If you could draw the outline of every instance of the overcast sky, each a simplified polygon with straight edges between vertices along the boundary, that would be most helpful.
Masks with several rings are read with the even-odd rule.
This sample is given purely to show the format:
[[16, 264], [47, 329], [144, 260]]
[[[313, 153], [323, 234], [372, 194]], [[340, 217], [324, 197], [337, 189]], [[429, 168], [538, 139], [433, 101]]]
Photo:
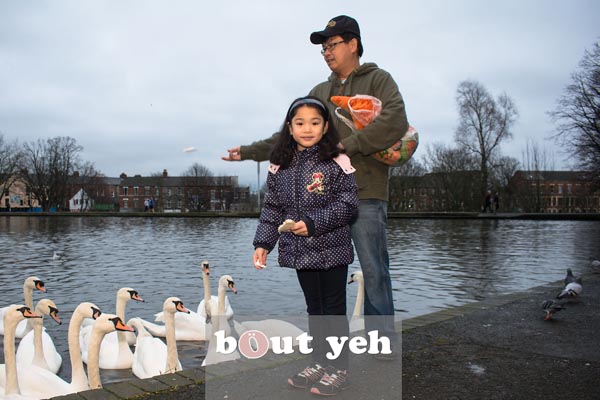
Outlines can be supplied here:
[[[360, 24], [365, 51], [361, 62], [375, 62], [393, 75], [404, 98], [410, 123], [418, 129], [421, 141], [417, 156], [424, 156], [428, 145], [438, 142], [452, 144], [457, 121], [456, 88], [460, 81], [473, 78], [483, 84], [495, 97], [505, 91], [515, 102], [520, 114], [513, 130], [515, 139], [501, 147], [504, 154], [520, 159], [529, 138], [554, 154], [557, 168], [569, 167], [553, 141], [544, 140], [555, 132], [546, 112], [552, 109], [583, 55], [600, 37], [600, 1], [592, 0], [418, 1], [264, 1], [129, 0], [100, 1], [60, 0], [36, 1], [4, 0], [0, 4], [0, 130], [8, 140], [30, 141], [60, 136], [72, 136], [83, 148], [82, 157], [107, 176], [149, 174], [167, 169], [170, 175], [179, 175], [197, 161], [217, 174], [238, 175], [241, 182], [256, 187], [256, 162], [229, 163], [219, 160], [227, 148], [265, 138], [278, 129], [291, 100], [304, 94], [330, 74], [317, 46], [310, 44], [309, 33], [323, 29], [330, 18], [343, 13], [355, 17]], [[183, 153], [186, 147], [198, 148], [195, 152]], [[266, 163], [261, 164], [261, 174], [264, 181]]]

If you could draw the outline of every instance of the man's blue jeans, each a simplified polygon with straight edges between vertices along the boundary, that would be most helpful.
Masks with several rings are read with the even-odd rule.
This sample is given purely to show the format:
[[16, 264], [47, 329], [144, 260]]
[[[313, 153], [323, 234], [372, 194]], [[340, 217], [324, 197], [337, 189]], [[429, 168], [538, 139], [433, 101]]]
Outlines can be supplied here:
[[359, 201], [358, 215], [352, 222], [352, 237], [364, 277], [365, 297], [364, 308], [366, 331], [378, 330], [381, 336], [388, 336], [392, 340], [396, 338], [394, 323], [394, 309], [391, 280], [389, 269], [389, 256], [387, 246], [387, 202], [375, 199], [368, 199]]

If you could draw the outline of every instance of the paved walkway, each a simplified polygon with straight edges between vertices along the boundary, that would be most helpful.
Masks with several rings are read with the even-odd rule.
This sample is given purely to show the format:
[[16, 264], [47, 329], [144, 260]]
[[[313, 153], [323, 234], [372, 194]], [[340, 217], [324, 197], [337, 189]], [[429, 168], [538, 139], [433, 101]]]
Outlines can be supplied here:
[[[550, 321], [543, 321], [542, 301], [555, 297], [562, 287], [561, 281], [532, 289], [522, 293], [507, 295], [407, 320], [397, 326], [402, 332], [402, 357], [394, 361], [379, 361], [370, 356], [352, 356], [351, 361], [351, 387], [335, 398], [342, 399], [542, 399], [600, 399], [600, 274], [584, 274], [583, 285], [584, 289], [579, 301], [570, 303]], [[286, 387], [286, 378], [304, 367], [306, 363], [304, 356], [281, 358], [265, 356], [259, 360], [240, 360], [231, 365], [220, 364], [206, 370], [198, 369], [153, 378], [106, 385], [104, 389], [84, 392], [58, 398], [63, 400], [122, 399], [159, 400], [166, 399], [284, 399], [288, 400], [318, 398], [305, 391]]]

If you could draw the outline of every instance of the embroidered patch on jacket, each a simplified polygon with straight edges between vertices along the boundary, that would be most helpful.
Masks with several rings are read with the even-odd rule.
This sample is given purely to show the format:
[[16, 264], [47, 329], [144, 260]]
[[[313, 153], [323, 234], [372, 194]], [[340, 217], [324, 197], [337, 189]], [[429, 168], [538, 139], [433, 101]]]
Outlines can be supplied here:
[[321, 194], [325, 193], [324, 192], [324, 188], [323, 181], [324, 176], [322, 172], [316, 172], [312, 174], [312, 182], [308, 185], [306, 186], [308, 191], [312, 193]]

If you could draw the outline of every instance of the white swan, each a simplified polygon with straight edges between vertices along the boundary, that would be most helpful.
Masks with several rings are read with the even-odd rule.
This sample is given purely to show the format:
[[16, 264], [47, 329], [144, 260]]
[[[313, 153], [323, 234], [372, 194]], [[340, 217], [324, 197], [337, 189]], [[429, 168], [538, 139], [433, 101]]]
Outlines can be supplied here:
[[[218, 296], [211, 295], [210, 284], [210, 265], [208, 261], [202, 261], [201, 265], [202, 271], [203, 282], [204, 290], [204, 299], [200, 302], [198, 306], [197, 313], [206, 318], [210, 322], [210, 312], [211, 308], [217, 311], [218, 307]], [[225, 300], [225, 314], [228, 320], [234, 317], [234, 312], [230, 304], [228, 297], [226, 295]]]
[[[98, 307], [94, 304], [89, 302], [83, 302], [78, 305], [74, 311], [69, 324], [68, 333], [68, 343], [71, 366], [72, 373], [71, 384], [71, 388], [73, 392], [88, 390], [89, 388], [88, 380], [85, 372], [80, 350], [79, 335], [80, 329], [84, 319], [96, 320], [102, 314]], [[88, 366], [90, 369], [94, 366]]]
[[349, 323], [349, 332], [355, 332], [360, 331], [365, 329], [363, 312], [364, 296], [364, 279], [362, 271], [358, 271], [351, 274], [350, 279], [348, 283], [350, 284], [354, 282], [358, 282], [358, 287], [355, 305], [351, 319]]
[[219, 279], [218, 294], [218, 308], [216, 311], [211, 309], [211, 334], [206, 356], [201, 366], [206, 366], [228, 361], [232, 361], [240, 358], [240, 353], [236, 350], [228, 354], [224, 354], [216, 351], [216, 344], [215, 333], [222, 330], [225, 331], [225, 336], [228, 336], [230, 331], [225, 312], [225, 293], [228, 288], [230, 290], [237, 295], [237, 292], [232, 277], [228, 275], [224, 275]]
[[101, 346], [104, 336], [109, 333], [115, 331], [125, 331], [134, 332], [133, 328], [126, 326], [117, 315], [103, 313], [94, 321], [92, 330], [90, 335], [89, 346], [88, 370], [89, 386], [92, 389], [102, 388], [99, 370], [99, 361]]
[[52, 338], [43, 326], [43, 315], [49, 315], [54, 321], [60, 325], [61, 321], [58, 317], [58, 310], [54, 302], [48, 299], [43, 299], [37, 302], [35, 310], [36, 314], [42, 315], [42, 318], [32, 320], [33, 330], [27, 333], [21, 340], [17, 349], [16, 356], [17, 363], [21, 365], [34, 365], [48, 370], [56, 374], [60, 368], [62, 361], [62, 356], [57, 351]]
[[3, 321], [3, 326], [5, 326], [4, 345], [4, 354], [5, 364], [0, 365], [1, 375], [4, 380], [0, 391], [5, 393], [0, 395], [0, 399], [21, 399], [34, 398], [21, 395], [17, 372], [17, 367], [15, 353], [15, 331], [18, 324], [28, 318], [40, 318], [41, 316], [32, 313], [29, 308], [23, 305], [13, 305], [8, 307], [4, 310]]
[[128, 321], [127, 325], [134, 327], [137, 331], [137, 336], [135, 350], [133, 357], [132, 371], [138, 378], [143, 379], [152, 377], [158, 375], [180, 371], [182, 367], [178, 357], [176, 344], [174, 315], [179, 312], [189, 313], [188, 309], [184, 307], [183, 303], [178, 297], [168, 297], [163, 304], [163, 309], [165, 317], [166, 337], [166, 345], [161, 339], [153, 337], [145, 328], [140, 318], [133, 318]]
[[[211, 333], [211, 325], [206, 323], [206, 317], [196, 312], [190, 311], [190, 314], [180, 313], [174, 314], [175, 326], [176, 341], [207, 341]], [[145, 327], [153, 336], [162, 337], [166, 337], [166, 329], [164, 324], [156, 324], [145, 320], [141, 320]], [[225, 309], [225, 291], [227, 288], [227, 284], [225, 290], [221, 290], [219, 286], [219, 292], [218, 301], [223, 301], [223, 309]], [[224, 279], [227, 280], [228, 275], [224, 275], [220, 281]], [[229, 334], [230, 330], [226, 330], [227, 334]], [[228, 324], [226, 328], [229, 328]]]
[[[133, 357], [133, 353], [130, 348], [130, 342], [135, 344], [135, 335], [129, 334], [134, 339], [128, 339], [126, 335], [128, 332], [118, 330], [114, 332], [105, 335], [101, 345], [99, 367], [102, 369], [127, 369], [131, 368]], [[127, 287], [123, 287], [117, 292], [116, 309], [116, 314], [123, 322], [125, 313], [126, 304], [129, 300], [144, 301], [138, 294], [137, 290]], [[92, 328], [89, 321], [84, 321], [83, 325], [80, 332], [80, 344], [83, 362], [88, 362], [88, 351], [89, 339]]]
[[[31, 309], [33, 309], [33, 290], [36, 289], [42, 292], [46, 292], [44, 282], [35, 276], [30, 276], [24, 281], [23, 290], [25, 305]], [[23, 320], [17, 325], [15, 333], [15, 338], [22, 338], [26, 333], [32, 329], [31, 325], [27, 321]], [[8, 306], [0, 309], [0, 334], [4, 336], [4, 330], [3, 313], [11, 306]]]

